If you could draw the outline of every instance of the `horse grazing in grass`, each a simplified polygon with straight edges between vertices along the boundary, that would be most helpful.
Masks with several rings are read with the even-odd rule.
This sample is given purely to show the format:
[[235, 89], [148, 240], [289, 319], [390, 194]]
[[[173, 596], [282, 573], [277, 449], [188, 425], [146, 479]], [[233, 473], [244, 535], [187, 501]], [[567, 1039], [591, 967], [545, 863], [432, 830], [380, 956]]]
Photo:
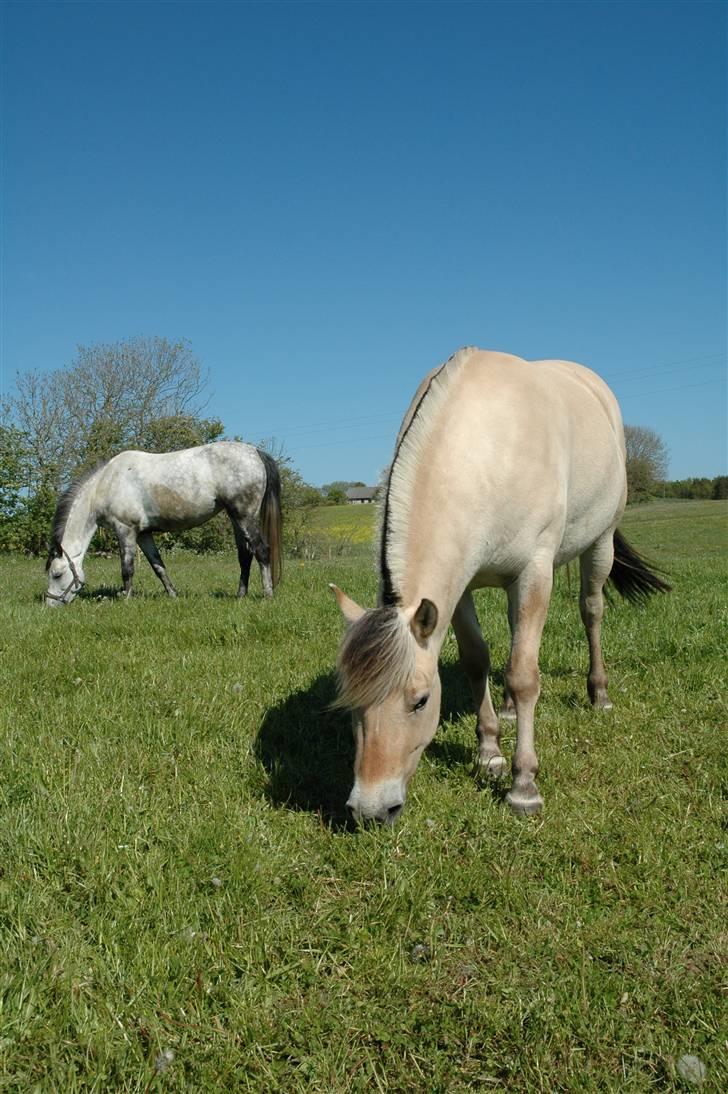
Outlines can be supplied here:
[[352, 708], [356, 742], [355, 781], [347, 805], [355, 818], [392, 822], [403, 808], [409, 781], [438, 724], [441, 691], [437, 659], [451, 621], [477, 708], [478, 765], [485, 774], [500, 778], [506, 764], [499, 745], [499, 722], [489, 694], [489, 653], [479, 628], [471, 590], [486, 586], [502, 587], [507, 592], [511, 642], [503, 716], [517, 718], [517, 737], [507, 801], [517, 814], [537, 813], [543, 803], [535, 782], [539, 763], [534, 746], [534, 712], [539, 692], [538, 653], [552, 589], [554, 568], [580, 557], [580, 610], [589, 646], [588, 694], [595, 707], [611, 708], [600, 641], [604, 585], [609, 577], [620, 594], [634, 601], [669, 588], [616, 530], [626, 503], [625, 445], [620, 411], [612, 392], [596, 374], [578, 364], [551, 360], [531, 362], [504, 354], [465, 347], [423, 379], [400, 427], [383, 506], [379, 558], [380, 582], [378, 606], [367, 612], [332, 585], [348, 626], [339, 651], [339, 703]]
[[239, 597], [246, 595], [253, 556], [258, 561], [265, 595], [270, 597], [280, 577], [282, 562], [280, 480], [277, 465], [269, 455], [248, 444], [222, 441], [190, 449], [161, 454], [132, 451], [122, 452], [76, 480], [59, 500], [53, 523], [52, 542], [46, 566], [48, 577], [46, 603], [51, 606], [70, 603], [84, 583], [83, 559], [98, 524], [111, 528], [118, 538], [125, 595], [131, 594], [137, 543], [170, 596], [177, 596], [152, 535], [157, 531], [175, 531], [200, 526], [224, 508], [233, 524], [240, 566]]

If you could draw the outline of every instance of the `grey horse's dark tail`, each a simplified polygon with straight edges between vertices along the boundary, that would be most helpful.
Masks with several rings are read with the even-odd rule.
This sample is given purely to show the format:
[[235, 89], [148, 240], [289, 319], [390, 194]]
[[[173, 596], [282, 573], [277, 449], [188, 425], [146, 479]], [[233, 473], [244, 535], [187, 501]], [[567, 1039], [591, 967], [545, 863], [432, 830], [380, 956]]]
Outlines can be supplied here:
[[634, 603], [644, 603], [652, 594], [670, 592], [671, 586], [660, 575], [667, 576], [664, 570], [650, 563], [629, 544], [620, 531], [616, 530], [614, 534], [614, 560], [609, 580], [620, 595]]
[[265, 451], [257, 449], [266, 472], [266, 486], [261, 505], [260, 516], [261, 531], [270, 549], [271, 580], [274, 589], [282, 577], [283, 563], [282, 517], [280, 474], [275, 460]]

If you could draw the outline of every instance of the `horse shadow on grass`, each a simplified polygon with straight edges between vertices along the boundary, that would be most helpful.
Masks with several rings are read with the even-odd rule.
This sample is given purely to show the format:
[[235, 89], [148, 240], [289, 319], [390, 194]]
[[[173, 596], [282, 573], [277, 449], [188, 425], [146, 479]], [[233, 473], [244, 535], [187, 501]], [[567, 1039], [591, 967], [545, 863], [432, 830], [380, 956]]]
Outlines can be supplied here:
[[[336, 696], [336, 676], [331, 672], [318, 676], [309, 686], [294, 693], [267, 711], [255, 739], [255, 753], [267, 774], [266, 798], [275, 806], [319, 814], [323, 822], [337, 830], [351, 827], [345, 804], [352, 786], [355, 749], [349, 712], [331, 708]], [[441, 664], [442, 698], [440, 722], [452, 721], [474, 710], [467, 679], [457, 664]], [[428, 748], [428, 756], [444, 769], [472, 765], [475, 752], [475, 735], [470, 748], [444, 734], [441, 724], [437, 735]]]
[[113, 600], [122, 600], [125, 596], [124, 591], [121, 586], [103, 584], [92, 587], [85, 586], [78, 591], [77, 598], [81, 601], [96, 601], [104, 599]]
[[336, 676], [331, 672], [319, 675], [307, 688], [295, 692], [266, 712], [255, 740], [255, 753], [267, 773], [268, 781], [265, 793], [271, 803], [291, 809], [318, 813], [324, 822], [335, 828], [348, 827], [348, 821], [345, 803], [351, 788], [354, 759], [354, 745], [350, 717], [347, 711], [331, 709], [336, 693]]

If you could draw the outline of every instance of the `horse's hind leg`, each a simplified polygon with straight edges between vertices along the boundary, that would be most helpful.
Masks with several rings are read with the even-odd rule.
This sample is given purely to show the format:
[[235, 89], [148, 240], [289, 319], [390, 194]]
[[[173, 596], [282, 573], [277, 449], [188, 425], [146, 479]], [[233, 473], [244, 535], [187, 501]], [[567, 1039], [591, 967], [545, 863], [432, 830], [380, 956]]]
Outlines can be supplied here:
[[137, 539], [133, 529], [125, 525], [116, 525], [115, 530], [118, 540], [120, 553], [123, 590], [127, 599], [131, 597], [135, 562]]
[[607, 693], [608, 680], [601, 649], [601, 624], [603, 613], [603, 587], [611, 571], [613, 560], [613, 533], [611, 529], [580, 556], [580, 612], [588, 640], [590, 660], [587, 681], [588, 694], [592, 704], [603, 709], [612, 709], [612, 704]]
[[245, 518], [238, 517], [232, 512], [228, 511], [234, 529], [240, 565], [241, 575], [238, 596], [243, 597], [247, 594], [250, 569], [253, 556], [257, 561], [260, 568], [263, 592], [266, 597], [272, 597], [273, 590], [270, 547], [262, 535], [258, 521], [251, 517]]
[[233, 527], [236, 543], [240, 568], [240, 580], [237, 594], [239, 598], [246, 597], [248, 590], [250, 569], [252, 564], [253, 555], [246, 532], [241, 524], [237, 519], [231, 516], [231, 520]]
[[517, 719], [516, 746], [512, 762], [513, 782], [506, 799], [514, 812], [522, 814], [535, 813], [541, 809], [543, 802], [535, 781], [538, 770], [538, 761], [534, 744], [534, 717], [536, 704], [540, 691], [538, 659], [541, 636], [548, 609], [553, 581], [552, 561], [548, 560], [531, 563], [507, 589], [513, 624], [513, 639], [506, 675], [507, 688], [515, 704]]
[[162, 583], [167, 594], [173, 598], [177, 597], [177, 592], [169, 578], [161, 556], [151, 533], [145, 532], [138, 535], [138, 542], [141, 549], [149, 562], [151, 567]]
[[273, 596], [273, 589], [270, 547], [259, 533], [253, 543], [253, 550], [260, 569], [262, 583], [264, 595], [269, 598]]
[[467, 590], [461, 598], [453, 614], [452, 623], [458, 644], [460, 659], [469, 680], [477, 712], [477, 722], [476, 731], [479, 744], [477, 765], [479, 770], [491, 777], [497, 778], [504, 772], [505, 762], [499, 746], [499, 729], [498, 720], [491, 699], [489, 688], [490, 659], [488, 646], [482, 636], [471, 593]]
[[[514, 700], [508, 689], [507, 681], [504, 688], [503, 703], [498, 713], [498, 717], [503, 720], [516, 721], [516, 710]], [[513, 614], [513, 610], [510, 597], [508, 603], [508, 619], [511, 636], [511, 645], [512, 647], [514, 629], [515, 625]]]

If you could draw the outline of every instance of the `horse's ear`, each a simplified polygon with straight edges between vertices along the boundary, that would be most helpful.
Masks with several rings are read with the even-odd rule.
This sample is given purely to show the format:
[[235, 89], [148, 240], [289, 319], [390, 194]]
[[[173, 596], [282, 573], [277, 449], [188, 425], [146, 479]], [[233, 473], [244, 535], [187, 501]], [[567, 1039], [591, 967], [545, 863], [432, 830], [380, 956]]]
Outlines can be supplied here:
[[424, 645], [436, 627], [438, 619], [438, 610], [434, 602], [426, 598], [423, 598], [414, 613], [410, 625], [416, 639], [420, 645]]
[[62, 557], [62, 547], [60, 542], [58, 539], [54, 539], [50, 546], [46, 563], [46, 569], [47, 571], [54, 560]]
[[330, 582], [329, 588], [333, 591], [340, 609], [344, 618], [348, 624], [353, 624], [363, 615], [365, 610], [345, 594], [339, 587]]

